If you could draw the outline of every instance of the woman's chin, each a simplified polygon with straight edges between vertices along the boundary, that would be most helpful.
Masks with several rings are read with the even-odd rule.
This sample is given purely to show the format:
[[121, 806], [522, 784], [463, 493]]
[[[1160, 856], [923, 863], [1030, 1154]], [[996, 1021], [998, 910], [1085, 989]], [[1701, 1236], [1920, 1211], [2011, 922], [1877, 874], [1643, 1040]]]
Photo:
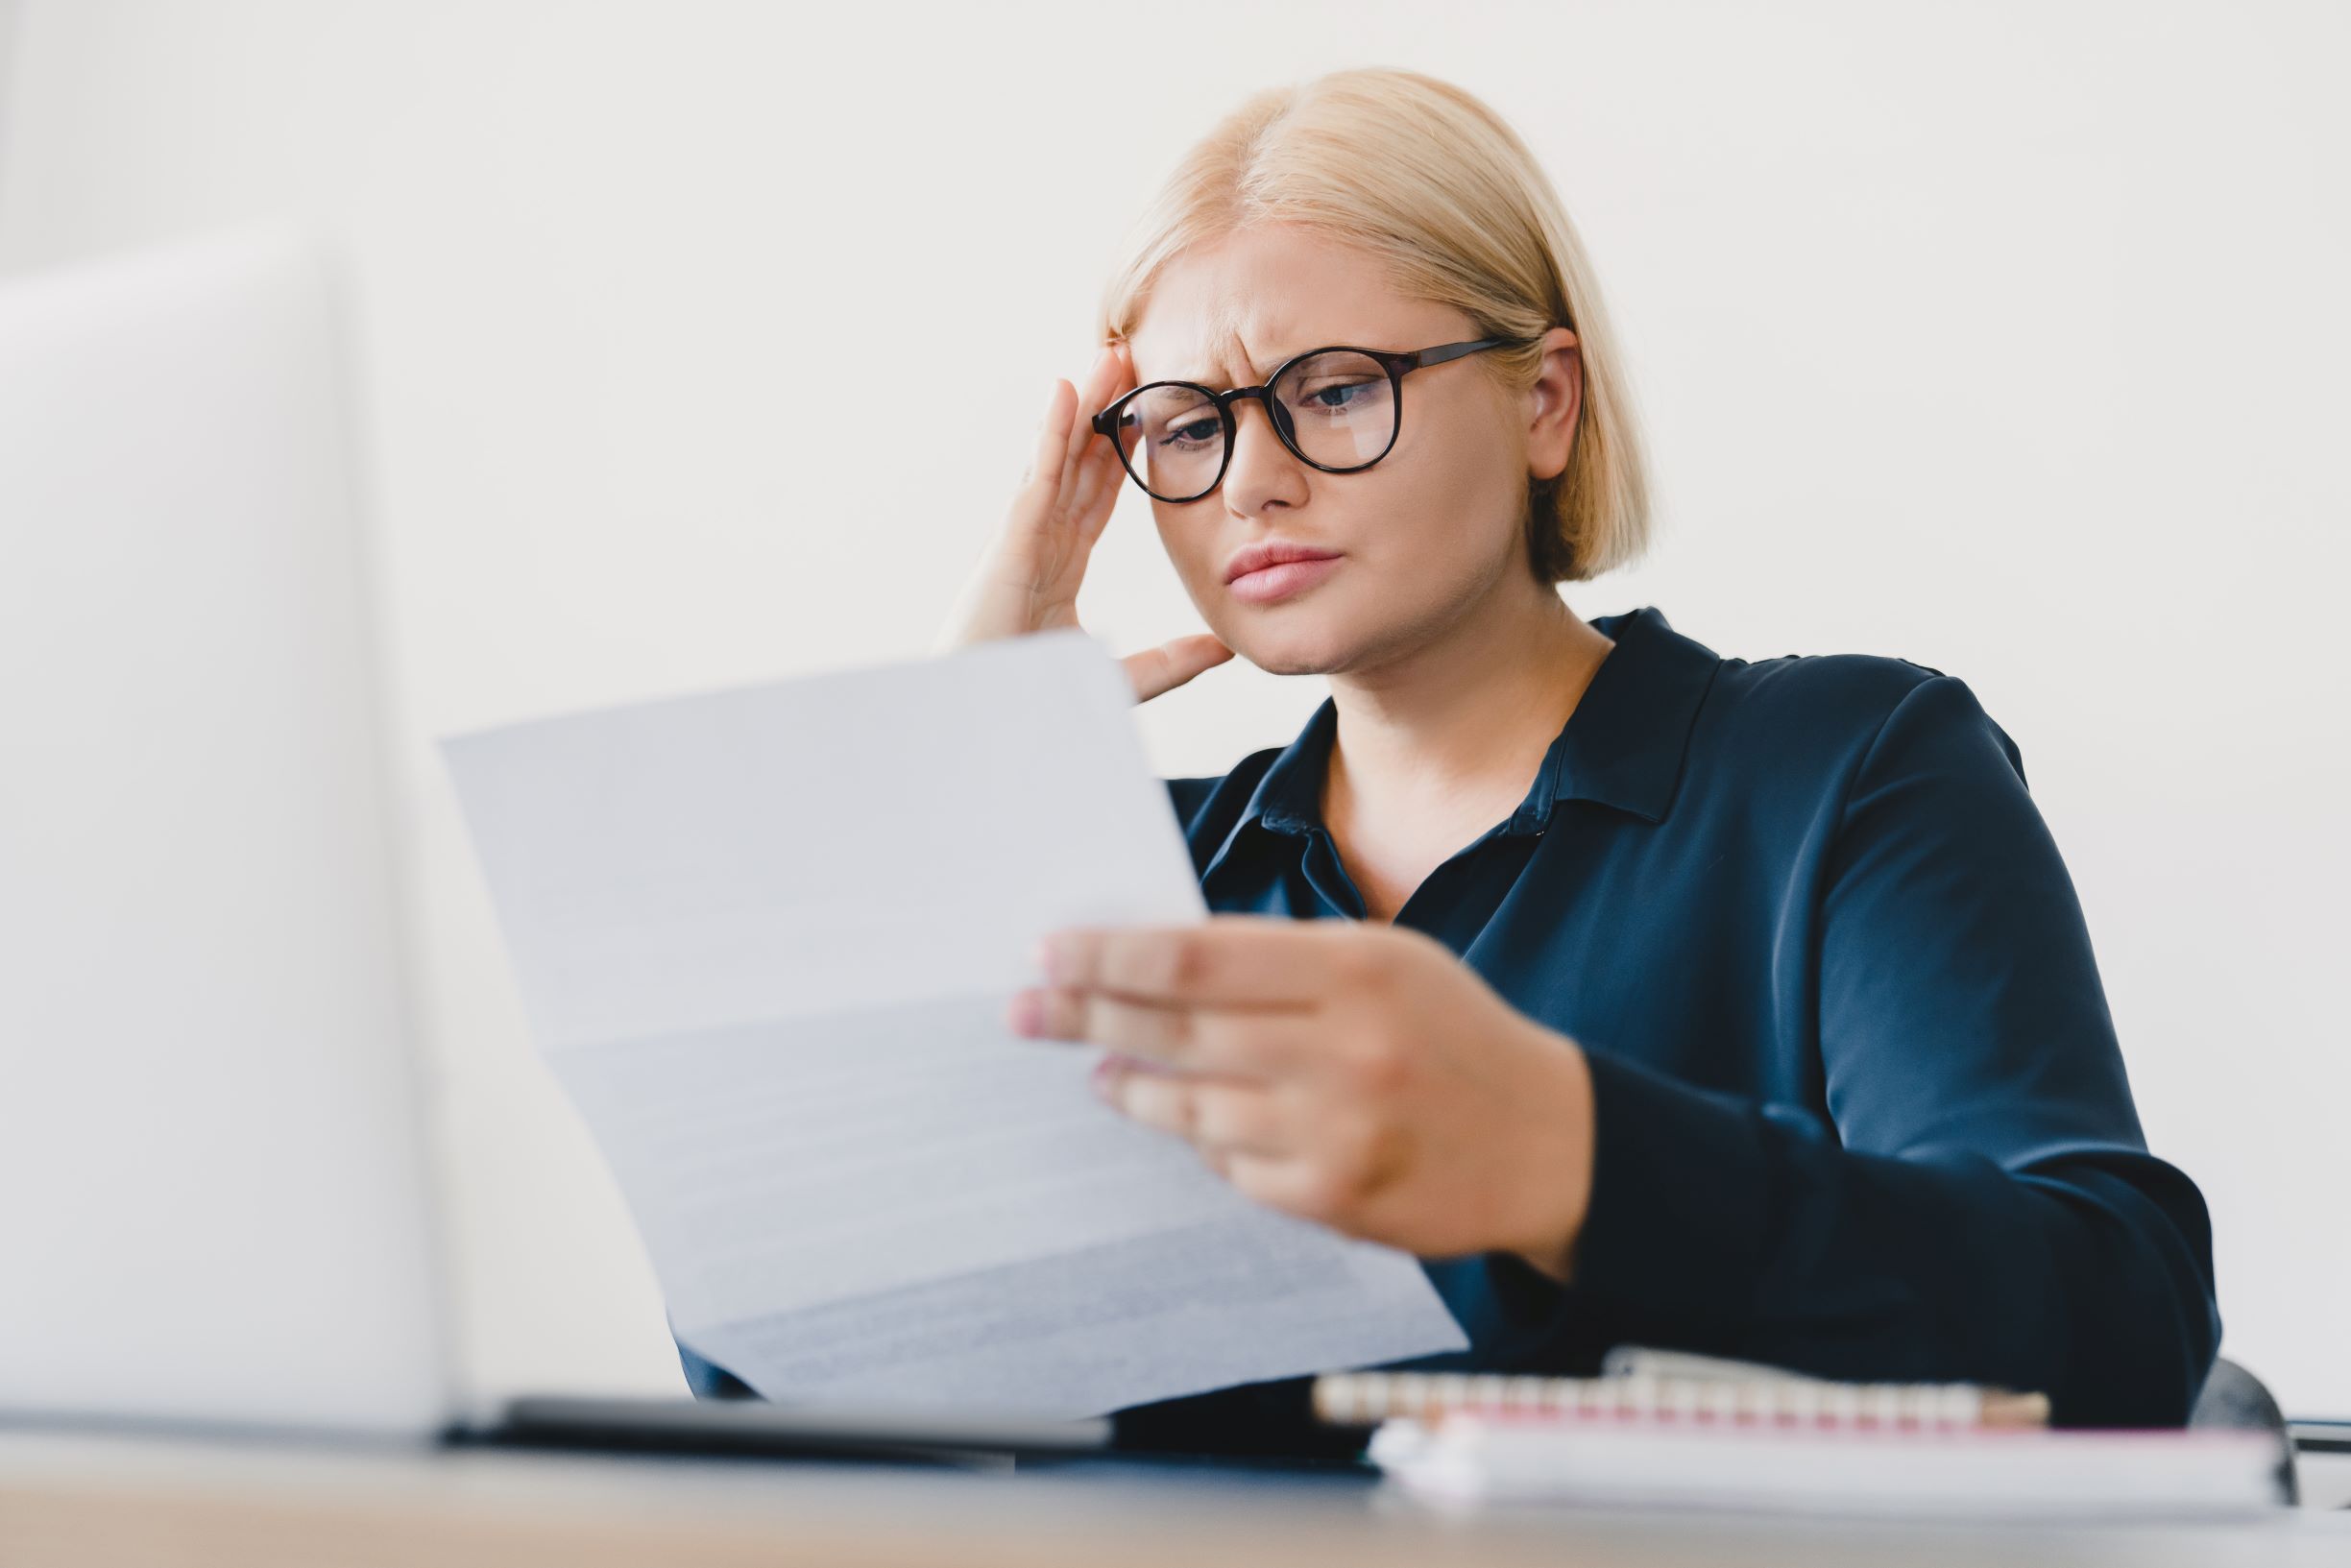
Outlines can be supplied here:
[[1268, 673], [1279, 675], [1310, 675], [1326, 673], [1343, 665], [1346, 659], [1343, 640], [1326, 628], [1302, 626], [1278, 628], [1261, 627], [1235, 633], [1218, 632], [1219, 636], [1235, 653]]

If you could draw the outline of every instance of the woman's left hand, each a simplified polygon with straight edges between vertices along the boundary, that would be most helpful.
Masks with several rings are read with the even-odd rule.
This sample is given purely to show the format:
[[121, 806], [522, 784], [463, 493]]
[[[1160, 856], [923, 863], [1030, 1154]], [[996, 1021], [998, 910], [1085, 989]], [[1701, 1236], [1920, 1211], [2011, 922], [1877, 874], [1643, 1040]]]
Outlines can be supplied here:
[[1039, 948], [1047, 984], [1015, 995], [1006, 1016], [1014, 1032], [1107, 1047], [1094, 1081], [1106, 1101], [1134, 1119], [1188, 1139], [1210, 1166], [1251, 1198], [1350, 1234], [1431, 1258], [1510, 1250], [1554, 1279], [1566, 1279], [1588, 1202], [1592, 1164], [1592, 1089], [1581, 1048], [1517, 1012], [1441, 942], [1410, 929], [1367, 922], [1223, 914], [1184, 926], [1088, 928], [1055, 932]]

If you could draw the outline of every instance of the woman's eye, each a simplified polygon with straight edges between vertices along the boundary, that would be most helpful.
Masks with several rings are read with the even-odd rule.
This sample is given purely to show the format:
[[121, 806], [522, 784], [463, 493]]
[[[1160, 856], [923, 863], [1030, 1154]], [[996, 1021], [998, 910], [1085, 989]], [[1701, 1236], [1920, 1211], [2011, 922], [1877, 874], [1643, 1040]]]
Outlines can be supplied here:
[[1329, 385], [1310, 392], [1306, 395], [1312, 406], [1327, 410], [1333, 410], [1352, 406], [1355, 401], [1350, 395], [1365, 391], [1372, 383], [1359, 382]]
[[1204, 443], [1215, 438], [1220, 432], [1220, 423], [1214, 420], [1200, 420], [1185, 424], [1171, 426], [1165, 431], [1160, 439], [1162, 445], [1176, 445], [1186, 443]]

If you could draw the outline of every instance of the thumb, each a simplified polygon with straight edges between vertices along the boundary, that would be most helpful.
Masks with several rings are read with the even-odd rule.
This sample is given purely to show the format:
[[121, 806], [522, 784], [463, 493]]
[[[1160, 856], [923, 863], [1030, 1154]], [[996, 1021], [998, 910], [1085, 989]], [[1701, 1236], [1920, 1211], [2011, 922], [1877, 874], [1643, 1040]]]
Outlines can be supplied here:
[[1157, 647], [1127, 656], [1122, 662], [1134, 688], [1136, 704], [1143, 703], [1188, 682], [1204, 671], [1231, 659], [1234, 652], [1211, 634], [1198, 634], [1174, 639]]

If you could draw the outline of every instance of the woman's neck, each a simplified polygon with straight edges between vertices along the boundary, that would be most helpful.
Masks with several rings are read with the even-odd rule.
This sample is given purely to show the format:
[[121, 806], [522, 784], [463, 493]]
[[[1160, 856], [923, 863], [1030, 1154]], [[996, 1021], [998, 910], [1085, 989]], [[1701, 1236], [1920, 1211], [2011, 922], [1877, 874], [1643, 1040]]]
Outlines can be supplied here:
[[1529, 584], [1536, 591], [1514, 595], [1509, 604], [1483, 606], [1460, 619], [1448, 637], [1385, 667], [1330, 677], [1338, 722], [1323, 787], [1326, 821], [1395, 823], [1464, 812], [1473, 819], [1496, 818], [1520, 800], [1549, 748], [1614, 643], [1573, 613], [1551, 588]]

